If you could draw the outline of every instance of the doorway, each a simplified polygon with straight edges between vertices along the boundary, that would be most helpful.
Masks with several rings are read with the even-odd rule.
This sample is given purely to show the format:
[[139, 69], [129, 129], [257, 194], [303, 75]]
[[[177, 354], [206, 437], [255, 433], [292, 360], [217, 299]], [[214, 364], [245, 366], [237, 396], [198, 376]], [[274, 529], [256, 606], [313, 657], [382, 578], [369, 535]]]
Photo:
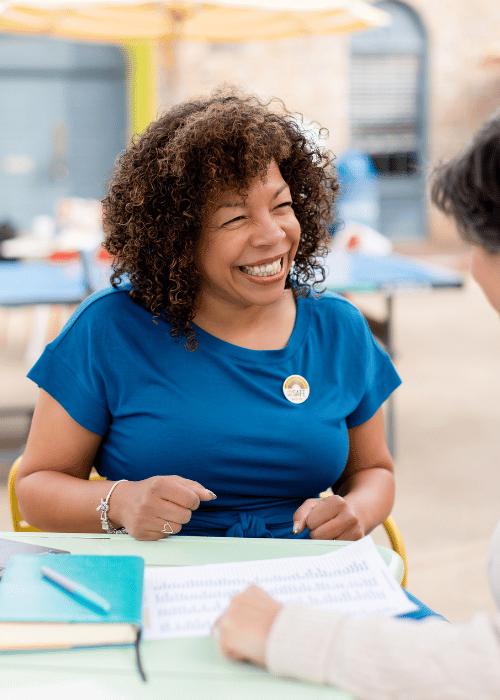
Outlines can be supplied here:
[[425, 30], [417, 12], [398, 0], [384, 0], [375, 4], [390, 14], [392, 21], [390, 25], [354, 35], [351, 40], [350, 77], [351, 94], [350, 101], [351, 147], [369, 154], [378, 176], [380, 195], [380, 232], [393, 239], [407, 239], [423, 237], [426, 233], [425, 167], [426, 159], [426, 67], [427, 44]]

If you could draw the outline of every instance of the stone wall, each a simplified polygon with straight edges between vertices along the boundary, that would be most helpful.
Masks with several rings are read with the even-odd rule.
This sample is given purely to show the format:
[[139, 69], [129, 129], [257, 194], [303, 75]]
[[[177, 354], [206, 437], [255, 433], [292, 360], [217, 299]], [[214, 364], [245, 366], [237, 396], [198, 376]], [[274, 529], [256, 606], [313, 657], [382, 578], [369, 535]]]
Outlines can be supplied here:
[[240, 86], [265, 98], [278, 97], [283, 100], [288, 109], [302, 113], [310, 120], [315, 120], [330, 131], [329, 146], [339, 152], [347, 146], [349, 136], [348, 115], [348, 83], [346, 79], [349, 58], [348, 37], [321, 36], [280, 41], [217, 45], [188, 42], [177, 45], [174, 58], [175, 68], [168, 64], [168, 57], [163, 66], [163, 86], [170, 85], [173, 90], [161, 90], [161, 107], [166, 107], [174, 101], [205, 94], [215, 87], [225, 83]]
[[[438, 163], [456, 153], [467, 143], [472, 134], [491, 113], [500, 106], [500, 68], [485, 66], [485, 60], [491, 48], [497, 45], [500, 28], [500, 4], [494, 0], [477, 0], [473, 4], [467, 0], [443, 0], [436, 2], [429, 0], [412, 0], [411, 5], [419, 14], [428, 32], [428, 117], [429, 171]], [[430, 206], [429, 211], [429, 230], [432, 238], [445, 241], [455, 238], [456, 234], [451, 222]]]
[[[284, 41], [218, 45], [183, 42], [163, 53], [160, 69], [160, 109], [176, 101], [209, 92], [212, 88], [223, 83], [240, 85], [265, 97], [277, 96], [284, 100], [287, 107], [317, 121], [329, 130], [328, 146], [336, 153], [341, 153], [349, 144], [349, 88], [348, 79], [349, 57], [349, 36], [318, 36]], [[496, 0], [409, 0], [408, 4], [419, 14], [427, 33], [428, 49], [428, 161], [426, 165], [428, 173], [441, 160], [454, 154], [466, 143], [472, 133], [493, 110], [500, 106], [500, 64], [485, 66], [485, 59], [495, 45], [500, 48], [500, 3]], [[456, 238], [454, 226], [429, 206], [429, 237], [445, 243]]]

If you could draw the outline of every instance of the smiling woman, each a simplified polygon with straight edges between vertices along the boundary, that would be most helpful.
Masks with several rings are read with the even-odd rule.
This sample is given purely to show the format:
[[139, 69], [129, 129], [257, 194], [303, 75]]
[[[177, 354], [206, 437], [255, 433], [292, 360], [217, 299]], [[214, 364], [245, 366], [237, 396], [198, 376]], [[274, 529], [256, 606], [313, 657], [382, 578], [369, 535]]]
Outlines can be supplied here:
[[[284, 348], [291, 334], [295, 318], [295, 304], [291, 293], [285, 294], [285, 286], [300, 242], [300, 226], [294, 212], [289, 187], [282, 177], [277, 163], [272, 160], [263, 178], [253, 182], [246, 193], [222, 193], [209, 211], [202, 227], [197, 260], [202, 280], [198, 294], [195, 322], [198, 326], [224, 340], [238, 344], [246, 337], [245, 347], [253, 347], [258, 350]], [[263, 338], [261, 330], [269, 319], [270, 326]], [[261, 317], [258, 324], [249, 320], [257, 314]]]
[[[267, 105], [256, 97], [226, 90], [174, 107], [155, 122], [126, 150], [115, 170], [104, 205], [107, 250], [114, 258], [113, 288], [88, 297], [28, 375], [42, 388], [16, 485], [21, 512], [27, 521], [41, 529], [95, 532], [102, 526], [110, 533], [126, 531], [137, 539], [156, 540], [172, 534], [359, 539], [388, 516], [394, 499], [393, 464], [385, 442], [381, 406], [400, 381], [387, 354], [376, 344], [360, 312], [342, 297], [324, 298], [311, 293], [323, 271], [321, 261], [337, 185], [331, 156], [309, 140], [294, 118], [277, 100]], [[107, 482], [87, 482], [92, 465], [107, 478]], [[321, 500], [318, 494], [335, 485], [335, 495]]]

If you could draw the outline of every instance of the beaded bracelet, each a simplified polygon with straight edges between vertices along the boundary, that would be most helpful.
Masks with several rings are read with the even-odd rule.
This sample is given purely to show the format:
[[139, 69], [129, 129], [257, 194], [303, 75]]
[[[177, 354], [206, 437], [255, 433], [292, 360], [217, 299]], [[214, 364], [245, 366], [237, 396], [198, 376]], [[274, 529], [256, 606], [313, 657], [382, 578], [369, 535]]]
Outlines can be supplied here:
[[102, 529], [106, 531], [109, 534], [128, 534], [124, 527], [119, 528], [115, 528], [112, 524], [108, 519], [107, 514], [109, 510], [109, 500], [112, 493], [115, 487], [120, 483], [124, 481], [129, 481], [126, 479], [121, 479], [112, 486], [105, 499], [101, 499], [100, 505], [96, 509], [97, 511], [101, 511], [100, 517], [102, 525]]

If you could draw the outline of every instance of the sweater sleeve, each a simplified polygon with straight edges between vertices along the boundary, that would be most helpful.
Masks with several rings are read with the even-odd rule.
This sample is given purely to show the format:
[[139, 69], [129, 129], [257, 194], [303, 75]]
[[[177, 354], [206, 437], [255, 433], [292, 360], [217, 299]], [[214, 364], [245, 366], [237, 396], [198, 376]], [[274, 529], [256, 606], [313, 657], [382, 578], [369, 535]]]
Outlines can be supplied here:
[[293, 604], [282, 609], [276, 619], [270, 632], [266, 652], [266, 663], [271, 672], [279, 675], [338, 686], [365, 700], [487, 700], [497, 700], [500, 696], [500, 614], [492, 619], [480, 612], [466, 624], [452, 624], [435, 618], [417, 621], [390, 618], [380, 615], [372, 615], [361, 618], [309, 608], [301, 604]]

